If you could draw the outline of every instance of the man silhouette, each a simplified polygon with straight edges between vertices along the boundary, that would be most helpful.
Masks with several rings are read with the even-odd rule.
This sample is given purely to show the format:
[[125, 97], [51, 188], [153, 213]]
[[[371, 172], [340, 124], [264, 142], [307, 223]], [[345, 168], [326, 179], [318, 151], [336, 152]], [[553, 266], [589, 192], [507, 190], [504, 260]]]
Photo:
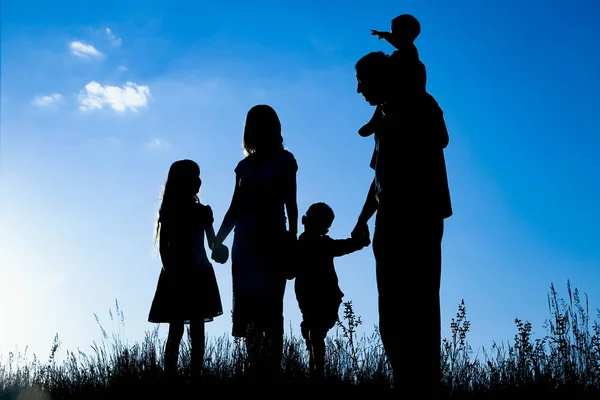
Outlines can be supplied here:
[[435, 397], [439, 394], [441, 331], [440, 313], [441, 245], [445, 218], [452, 216], [452, 211], [443, 149], [447, 146], [449, 140], [442, 111], [435, 100], [419, 85], [405, 79], [399, 79], [389, 56], [381, 52], [371, 52], [356, 63], [357, 92], [362, 94], [370, 105], [380, 107], [383, 115], [375, 130], [375, 147], [370, 166], [375, 173], [364, 205], [352, 234], [356, 237], [369, 234], [368, 222], [376, 212], [372, 244], [376, 265], [380, 336], [393, 372], [393, 387], [411, 387], [420, 393], [419, 398]]

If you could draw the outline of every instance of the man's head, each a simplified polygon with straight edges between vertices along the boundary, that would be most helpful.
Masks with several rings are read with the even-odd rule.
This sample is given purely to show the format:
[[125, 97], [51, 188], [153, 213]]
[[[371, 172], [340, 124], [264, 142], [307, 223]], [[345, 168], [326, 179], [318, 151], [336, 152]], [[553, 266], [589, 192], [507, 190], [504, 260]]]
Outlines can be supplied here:
[[391, 78], [391, 61], [389, 56], [382, 52], [371, 52], [360, 59], [355, 65], [357, 84], [357, 92], [363, 95], [365, 99], [370, 105], [374, 106], [382, 104], [387, 100], [388, 94], [388, 88], [392, 85]]

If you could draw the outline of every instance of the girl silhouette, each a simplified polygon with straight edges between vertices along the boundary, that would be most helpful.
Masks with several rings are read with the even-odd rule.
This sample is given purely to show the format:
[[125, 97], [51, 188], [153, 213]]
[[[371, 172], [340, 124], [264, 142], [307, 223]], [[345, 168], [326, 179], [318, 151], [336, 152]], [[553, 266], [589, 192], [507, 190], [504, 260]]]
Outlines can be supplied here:
[[160, 273], [154, 298], [151, 305], [148, 320], [153, 323], [169, 323], [169, 331], [165, 351], [164, 362], [165, 372], [172, 376], [177, 370], [179, 348], [184, 331], [184, 324], [190, 324], [192, 373], [196, 375], [201, 373], [204, 358], [205, 324], [223, 313], [220, 295], [213, 268], [207, 257], [204, 245], [205, 236], [211, 250], [214, 239], [213, 214], [210, 206], [201, 204], [197, 195], [201, 186], [200, 169], [196, 162], [187, 159], [174, 162], [170, 167], [165, 185], [159, 212], [155, 237], [159, 242], [159, 251], [163, 267]]
[[276, 376], [280, 370], [283, 336], [283, 303], [286, 281], [288, 256], [285, 252], [297, 239], [298, 210], [296, 196], [296, 174], [298, 167], [293, 154], [284, 148], [280, 120], [274, 109], [267, 105], [258, 105], [251, 108], [247, 114], [243, 139], [243, 146], [246, 157], [235, 167], [236, 183], [231, 203], [215, 239], [214, 257], [230, 232], [235, 228], [231, 257], [232, 259], [233, 319], [232, 336], [245, 338], [251, 373], [258, 373], [261, 377]]

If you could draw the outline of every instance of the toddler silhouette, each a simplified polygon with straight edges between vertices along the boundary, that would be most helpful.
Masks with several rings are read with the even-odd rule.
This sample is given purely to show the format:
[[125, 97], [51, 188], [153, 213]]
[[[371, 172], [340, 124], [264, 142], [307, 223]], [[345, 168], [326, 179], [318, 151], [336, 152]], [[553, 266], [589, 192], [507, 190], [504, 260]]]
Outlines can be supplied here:
[[[418, 51], [414, 43], [421, 30], [420, 24], [416, 18], [409, 14], [402, 14], [392, 20], [391, 25], [391, 29], [389, 32], [385, 31], [371, 30], [372, 35], [376, 36], [380, 39], [384, 39], [389, 43], [396, 48], [391, 57], [398, 73], [396, 84], [399, 90], [406, 91], [408, 95], [416, 91], [426, 91], [426, 70], [424, 64], [420, 61]], [[383, 116], [382, 109], [378, 106], [369, 122], [359, 129], [359, 134], [364, 137], [370, 136], [376, 131], [378, 123]]]
[[309, 354], [309, 365], [310, 375], [315, 378], [322, 378], [324, 374], [325, 340], [328, 331], [334, 327], [338, 319], [339, 308], [344, 294], [339, 288], [337, 276], [334, 265], [334, 258], [349, 254], [359, 250], [369, 245], [371, 241], [367, 235], [359, 238], [333, 239], [327, 235], [329, 229], [334, 219], [334, 212], [327, 204], [321, 202], [311, 205], [301, 220], [305, 231], [298, 237], [298, 249], [301, 256], [295, 279], [295, 294], [302, 314], [301, 331], [302, 335], [305, 340]]

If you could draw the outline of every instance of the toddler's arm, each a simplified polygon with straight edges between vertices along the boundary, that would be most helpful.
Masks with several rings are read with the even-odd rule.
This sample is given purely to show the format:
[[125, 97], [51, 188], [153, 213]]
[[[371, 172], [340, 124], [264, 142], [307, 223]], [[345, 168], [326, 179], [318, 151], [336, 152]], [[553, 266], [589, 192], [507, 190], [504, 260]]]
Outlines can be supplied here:
[[329, 251], [334, 257], [338, 257], [350, 254], [357, 251], [362, 249], [370, 244], [370, 240], [367, 238], [348, 238], [344, 239], [331, 239], [329, 242]]
[[371, 34], [374, 36], [378, 36], [379, 39], [385, 39], [387, 40], [391, 35], [391, 33], [389, 32], [375, 30], [371, 30]]
[[398, 49], [400, 48], [400, 42], [399, 42], [397, 37], [393, 37], [395, 36], [390, 32], [383, 31], [371, 30], [371, 35], [376, 36], [380, 39], [385, 39], [387, 42], [393, 46]]

